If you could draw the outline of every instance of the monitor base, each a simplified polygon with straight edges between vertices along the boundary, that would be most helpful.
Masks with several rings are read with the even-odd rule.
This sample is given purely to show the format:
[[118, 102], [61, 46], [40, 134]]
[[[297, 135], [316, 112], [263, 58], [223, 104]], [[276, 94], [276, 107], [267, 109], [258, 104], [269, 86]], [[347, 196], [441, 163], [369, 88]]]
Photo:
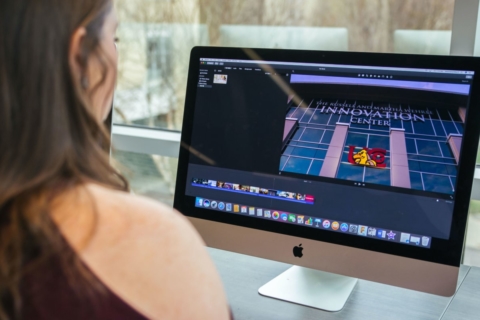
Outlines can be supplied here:
[[293, 266], [260, 288], [258, 291], [261, 295], [323, 310], [330, 311], [340, 311], [344, 306], [353, 289], [357, 283], [358, 279], [306, 268], [297, 266]]

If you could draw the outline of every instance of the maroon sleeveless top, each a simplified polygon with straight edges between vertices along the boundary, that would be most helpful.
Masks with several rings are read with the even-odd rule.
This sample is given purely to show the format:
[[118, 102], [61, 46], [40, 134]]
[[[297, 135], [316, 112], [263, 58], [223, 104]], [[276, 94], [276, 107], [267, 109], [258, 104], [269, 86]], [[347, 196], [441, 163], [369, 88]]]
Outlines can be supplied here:
[[[94, 280], [102, 284], [105, 289], [101, 292], [96, 293], [93, 297], [83, 293], [69, 283], [69, 279], [57, 257], [53, 257], [24, 277], [21, 287], [22, 300], [21, 319], [26, 320], [62, 320], [66, 319], [73, 320], [100, 320], [108, 320], [112, 319], [117, 320], [146, 320], [147, 318], [134, 309], [108, 288], [92, 273]], [[234, 319], [230, 308], [230, 319]], [[87, 270], [89, 270], [88, 266], [84, 265]]]
[[[32, 272], [23, 279], [21, 288], [22, 298], [21, 318], [25, 320], [35, 319], [36, 320], [52, 320], [63, 319], [76, 320], [85, 319], [94, 320], [98, 319], [133, 320], [145, 320], [147, 318], [134, 309], [109, 289], [105, 286], [102, 292], [95, 293], [93, 297], [82, 293], [70, 284], [58, 258], [53, 257]], [[95, 280], [101, 282], [97, 277]]]

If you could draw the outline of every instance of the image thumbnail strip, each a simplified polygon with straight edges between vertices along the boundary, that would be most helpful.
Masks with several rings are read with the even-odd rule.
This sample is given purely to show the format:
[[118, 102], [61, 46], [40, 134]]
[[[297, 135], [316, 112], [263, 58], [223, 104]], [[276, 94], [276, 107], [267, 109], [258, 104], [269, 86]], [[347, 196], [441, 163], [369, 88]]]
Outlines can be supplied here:
[[257, 187], [227, 182], [223, 182], [214, 180], [203, 179], [197, 178], [192, 178], [192, 186], [200, 187], [218, 190], [243, 194], [254, 196], [258, 196], [262, 197], [295, 202], [305, 204], [314, 204], [315, 200], [313, 195], [304, 194], [278, 190]]

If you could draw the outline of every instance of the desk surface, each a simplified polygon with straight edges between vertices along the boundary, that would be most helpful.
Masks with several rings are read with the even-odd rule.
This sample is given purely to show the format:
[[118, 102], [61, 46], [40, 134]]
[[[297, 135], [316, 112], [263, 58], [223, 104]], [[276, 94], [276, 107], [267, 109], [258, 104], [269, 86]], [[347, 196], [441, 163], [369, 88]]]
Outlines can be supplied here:
[[327, 312], [258, 295], [258, 289], [263, 285], [281, 273], [288, 269], [291, 265], [215, 249], [209, 248], [210, 253], [221, 275], [235, 319], [303, 319], [423, 319], [478, 319], [480, 312], [480, 269], [463, 266], [460, 271], [459, 282], [456, 294], [450, 298], [442, 297], [390, 286], [362, 280], [358, 282], [344, 308], [339, 312]]

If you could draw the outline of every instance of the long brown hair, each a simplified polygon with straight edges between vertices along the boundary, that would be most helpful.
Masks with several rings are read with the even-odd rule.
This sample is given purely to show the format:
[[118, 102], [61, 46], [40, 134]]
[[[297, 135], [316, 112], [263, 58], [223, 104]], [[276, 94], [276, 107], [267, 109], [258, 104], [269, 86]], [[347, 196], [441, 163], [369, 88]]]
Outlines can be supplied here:
[[[109, 145], [109, 137], [104, 127], [93, 115], [92, 107], [80, 80], [74, 77], [68, 63], [69, 45], [73, 33], [80, 27], [86, 27], [87, 34], [82, 44], [82, 58], [84, 63], [94, 55], [106, 64], [99, 45], [103, 23], [113, 6], [111, 0], [0, 0], [0, 319], [19, 318], [22, 302], [20, 291], [22, 278], [37, 262], [52, 254], [63, 253], [62, 239], [50, 215], [50, 205], [53, 199], [63, 192], [87, 182], [95, 182], [120, 190], [128, 190], [128, 185], [124, 178], [111, 167], [105, 147]], [[75, 263], [70, 263], [70, 268], [75, 270]]]

